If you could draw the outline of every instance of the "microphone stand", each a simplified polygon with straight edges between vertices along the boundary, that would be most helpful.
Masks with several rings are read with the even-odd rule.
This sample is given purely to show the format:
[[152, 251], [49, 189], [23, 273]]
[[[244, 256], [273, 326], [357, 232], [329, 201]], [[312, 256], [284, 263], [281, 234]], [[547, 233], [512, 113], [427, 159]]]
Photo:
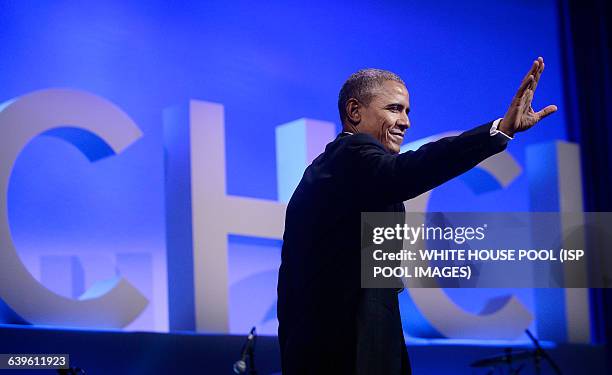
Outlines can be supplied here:
[[247, 341], [244, 343], [240, 360], [234, 363], [233, 369], [234, 373], [239, 374], [245, 373], [248, 366], [249, 375], [257, 375], [257, 371], [256, 371], [254, 354], [256, 339], [256, 327], [252, 327], [252, 328], [247, 338]]
[[255, 347], [257, 335], [256, 334], [255, 327], [253, 327], [251, 331], [251, 333], [253, 336], [252, 342], [248, 350], [249, 364], [249, 375], [257, 375], [257, 371], [255, 365], [255, 360], [254, 356], [255, 352]]
[[540, 345], [539, 342], [528, 329], [524, 330], [533, 343], [535, 347], [534, 356], [534, 363], [536, 371], [536, 374], [540, 374], [541, 370], [540, 359], [543, 359], [547, 361], [557, 375], [562, 375], [561, 369], [559, 367], [548, 354]]

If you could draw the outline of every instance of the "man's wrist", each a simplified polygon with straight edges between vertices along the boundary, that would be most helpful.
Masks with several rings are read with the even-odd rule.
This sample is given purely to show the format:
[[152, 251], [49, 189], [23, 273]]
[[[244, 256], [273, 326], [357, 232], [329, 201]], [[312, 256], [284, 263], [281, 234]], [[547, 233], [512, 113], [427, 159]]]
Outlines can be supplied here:
[[504, 135], [511, 139], [513, 139], [514, 135], [515, 134], [513, 130], [505, 126], [503, 119], [503, 117], [498, 124], [498, 131]]
[[514, 132], [511, 131], [502, 127], [503, 120], [504, 119], [500, 118], [493, 122], [490, 132], [491, 136], [493, 136], [499, 133], [500, 134], [505, 137], [511, 140], [513, 139]]

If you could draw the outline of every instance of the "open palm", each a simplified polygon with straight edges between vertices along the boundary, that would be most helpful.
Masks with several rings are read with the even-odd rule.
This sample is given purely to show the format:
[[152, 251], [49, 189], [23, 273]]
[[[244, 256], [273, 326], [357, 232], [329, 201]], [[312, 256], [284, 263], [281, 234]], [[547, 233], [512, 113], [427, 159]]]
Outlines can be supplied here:
[[534, 93], [544, 68], [544, 62], [542, 57], [539, 57], [534, 63], [521, 83], [502, 121], [499, 126], [499, 130], [511, 136], [518, 132], [525, 131], [532, 127], [538, 122], [549, 115], [557, 111], [556, 105], [549, 105], [537, 112], [532, 108], [532, 102]]

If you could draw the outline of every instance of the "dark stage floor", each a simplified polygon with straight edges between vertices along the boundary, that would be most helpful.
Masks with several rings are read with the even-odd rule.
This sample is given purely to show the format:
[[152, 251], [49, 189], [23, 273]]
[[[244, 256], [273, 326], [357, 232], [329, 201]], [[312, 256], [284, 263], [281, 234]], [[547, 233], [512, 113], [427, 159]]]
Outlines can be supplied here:
[[[232, 374], [232, 365], [238, 359], [245, 336], [209, 335], [186, 333], [161, 333], [83, 330], [49, 328], [9, 325], [0, 325], [0, 353], [69, 353], [71, 365], [85, 369], [88, 374]], [[476, 370], [469, 368], [470, 363], [481, 358], [503, 353], [505, 345], [486, 346], [445, 340], [425, 341], [416, 343], [409, 342], [408, 347], [415, 375], [436, 374], [486, 374], [488, 369]], [[566, 374], [606, 374], [605, 363], [605, 348], [601, 346], [583, 345], [558, 345], [546, 348]], [[279, 373], [279, 356], [276, 337], [264, 336], [257, 339], [256, 360], [259, 375]], [[51, 374], [56, 372], [49, 370], [36, 372], [28, 370], [4, 371], [0, 370], [1, 374]], [[520, 374], [534, 374], [530, 363]], [[542, 374], [553, 374], [544, 363]], [[515, 345], [513, 349], [518, 350], [529, 349], [524, 345]]]

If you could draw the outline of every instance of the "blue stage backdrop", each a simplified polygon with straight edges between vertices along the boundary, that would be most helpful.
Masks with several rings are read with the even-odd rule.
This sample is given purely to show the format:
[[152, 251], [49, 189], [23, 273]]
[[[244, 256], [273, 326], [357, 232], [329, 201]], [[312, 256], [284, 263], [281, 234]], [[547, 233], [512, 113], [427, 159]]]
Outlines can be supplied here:
[[[125, 2], [10, 1], [0, 3], [0, 102], [37, 90], [60, 87], [84, 90], [107, 99], [125, 111], [143, 131], [143, 137], [119, 155], [91, 163], [75, 147], [54, 137], [41, 136], [32, 140], [20, 154], [10, 180], [8, 202], [11, 231], [19, 255], [33, 276], [57, 293], [75, 298], [97, 281], [123, 274], [151, 301], [147, 309], [127, 329], [164, 331], [169, 329], [166, 248], [163, 110], [196, 99], [224, 105], [227, 195], [278, 200], [275, 127], [304, 117], [334, 123], [338, 130], [337, 95], [344, 80], [359, 68], [374, 67], [391, 70], [403, 77], [410, 93], [412, 126], [407, 134], [407, 143], [447, 131], [462, 130], [502, 117], [523, 75], [537, 56], [545, 57], [546, 69], [536, 96], [535, 107], [557, 103], [560, 111], [511, 143], [508, 151], [523, 170], [507, 188], [478, 194], [463, 179], [450, 182], [432, 193], [430, 211], [529, 211], [534, 207], [528, 195], [527, 148], [531, 145], [565, 139], [557, 10], [555, 1], [403, 1], [265, 2], [232, 1], [180, 2], [155, 1]], [[275, 312], [276, 274], [280, 259], [280, 240], [228, 236], [228, 285], [218, 285], [229, 290], [229, 332], [242, 334], [255, 324], [262, 333], [275, 334], [277, 324]], [[536, 296], [532, 290], [458, 290], [446, 292], [463, 310], [479, 312], [489, 297], [512, 293], [534, 314]], [[406, 332], [410, 333], [410, 307], [403, 310]], [[565, 330], [562, 320], [553, 329]]]

